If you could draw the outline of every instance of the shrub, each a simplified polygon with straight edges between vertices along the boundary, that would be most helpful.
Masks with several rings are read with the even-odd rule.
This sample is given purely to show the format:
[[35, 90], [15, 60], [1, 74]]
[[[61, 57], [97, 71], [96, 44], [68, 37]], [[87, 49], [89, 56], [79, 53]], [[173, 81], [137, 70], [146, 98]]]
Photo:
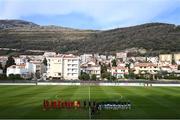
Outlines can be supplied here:
[[21, 74], [10, 74], [8, 78], [8, 79], [13, 80], [22, 80], [23, 78], [19, 75]]
[[6, 74], [0, 74], [0, 80], [6, 80], [7, 79]]
[[89, 74], [85, 73], [81, 73], [81, 75], [79, 77], [80, 80], [89, 80], [90, 78]]

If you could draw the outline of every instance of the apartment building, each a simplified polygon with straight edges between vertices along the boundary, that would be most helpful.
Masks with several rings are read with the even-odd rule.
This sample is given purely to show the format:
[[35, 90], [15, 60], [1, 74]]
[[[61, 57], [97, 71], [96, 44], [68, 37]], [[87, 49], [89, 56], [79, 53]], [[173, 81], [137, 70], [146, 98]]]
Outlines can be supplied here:
[[147, 74], [145, 73], [152, 74], [157, 74], [160, 69], [159, 68], [157, 64], [149, 63], [137, 63], [136, 65], [135, 63], [134, 69], [135, 69], [134, 73], [137, 74]]
[[159, 62], [161, 63], [168, 64], [166, 63], [171, 64], [172, 62], [172, 54], [160, 54], [159, 57]]
[[95, 74], [97, 78], [100, 78], [101, 76], [101, 66], [97, 64], [93, 61], [89, 61], [89, 62], [82, 64], [81, 65], [81, 71], [87, 73], [91, 75]]
[[176, 53], [178, 54], [174, 54], [174, 59], [176, 63], [176, 64], [180, 65], [180, 53]]
[[116, 54], [116, 58], [122, 61], [126, 61], [127, 57], [127, 52], [119, 52], [117, 53]]
[[111, 75], [119, 79], [120, 78], [124, 78], [126, 73], [127, 75], [128, 73], [128, 68], [124, 66], [119, 66], [115, 67], [112, 67], [111, 70]]
[[10, 74], [15, 74], [13, 75], [19, 74], [21, 77], [27, 79], [25, 78], [29, 78], [33, 77], [34, 73], [35, 75], [36, 66], [33, 64], [28, 62], [24, 64], [14, 65], [13, 65], [7, 68], [7, 70], [6, 74], [8, 78]]
[[72, 55], [67, 55], [63, 56], [63, 78], [66, 79], [70, 80], [73, 79], [78, 79], [78, 78], [80, 74], [80, 61], [79, 57]]
[[92, 60], [93, 59], [93, 55], [91, 54], [84, 54], [80, 56], [81, 60], [81, 63], [85, 63]]
[[80, 69], [79, 64], [80, 66], [80, 61], [79, 57], [72, 55], [73, 54], [67, 55], [61, 55], [63, 54], [52, 57], [48, 57], [46, 58], [47, 60], [47, 77], [50, 78], [66, 79], [69, 80], [74, 79], [78, 79], [78, 77], [80, 73]]

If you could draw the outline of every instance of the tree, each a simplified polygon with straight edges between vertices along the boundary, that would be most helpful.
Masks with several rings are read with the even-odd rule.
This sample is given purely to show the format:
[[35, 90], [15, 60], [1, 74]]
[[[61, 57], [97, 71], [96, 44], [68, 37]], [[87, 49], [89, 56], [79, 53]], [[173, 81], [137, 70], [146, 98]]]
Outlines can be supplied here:
[[14, 58], [11, 56], [9, 56], [7, 61], [6, 62], [6, 68], [12, 65], [16, 65]]
[[127, 63], [125, 67], [129, 68], [128, 69], [128, 73], [130, 73], [131, 69], [130, 70], [131, 63]]
[[107, 79], [111, 81], [113, 81], [117, 79], [115, 76], [110, 76], [112, 75], [108, 76], [108, 78]]
[[130, 67], [131, 63], [128, 63], [124, 66], [128, 68], [129, 71], [130, 69]]
[[6, 60], [5, 70], [4, 68], [4, 73], [6, 73], [7, 68], [13, 65], [16, 65], [14, 58], [11, 56], [9, 56], [7, 62]]
[[129, 77], [130, 79], [134, 79], [135, 77], [135, 75], [133, 71], [129, 71]]
[[180, 70], [180, 65], [178, 65], [178, 70]]
[[0, 80], [6, 80], [7, 79], [6, 74], [0, 74]]
[[3, 69], [1, 62], [0, 63], [0, 69]]
[[105, 79], [110, 79], [111, 73], [110, 72], [106, 72], [101, 74], [101, 78], [103, 79], [107, 78]]
[[174, 57], [174, 54], [172, 57], [172, 63], [173, 65], [176, 64]]
[[47, 65], [47, 60], [48, 59], [44, 58], [43, 63], [46, 67]]
[[101, 67], [101, 74], [108, 72], [107, 71], [107, 66], [104, 64], [102, 64]]
[[89, 74], [82, 72], [80, 76], [79, 77], [80, 80], [89, 80], [90, 78]]
[[91, 79], [92, 80], [97, 80], [97, 78], [95, 74], [92, 74]]
[[10, 74], [8, 78], [8, 79], [13, 80], [22, 80], [23, 79], [19, 74], [15, 74], [14, 76], [14, 74]]
[[116, 60], [114, 58], [111, 62], [113, 67], [116, 67], [117, 65]]

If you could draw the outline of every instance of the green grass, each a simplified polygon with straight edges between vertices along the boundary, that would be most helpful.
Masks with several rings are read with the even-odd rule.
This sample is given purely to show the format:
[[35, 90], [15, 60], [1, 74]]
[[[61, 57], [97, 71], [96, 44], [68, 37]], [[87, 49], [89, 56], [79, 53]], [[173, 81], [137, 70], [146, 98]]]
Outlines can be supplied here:
[[[58, 98], [62, 100], [89, 100], [89, 86], [0, 86], [0, 118], [85, 118], [89, 119], [89, 109], [86, 108], [82, 109], [67, 109], [49, 110], [45, 111], [42, 109], [43, 99], [56, 99]], [[180, 118], [180, 88], [176, 87], [108, 87], [90, 86], [90, 96], [91, 100], [100, 101], [128, 100], [130, 100], [132, 104], [132, 110], [126, 110], [112, 111], [108, 110], [99, 112], [92, 116], [92, 118]]]

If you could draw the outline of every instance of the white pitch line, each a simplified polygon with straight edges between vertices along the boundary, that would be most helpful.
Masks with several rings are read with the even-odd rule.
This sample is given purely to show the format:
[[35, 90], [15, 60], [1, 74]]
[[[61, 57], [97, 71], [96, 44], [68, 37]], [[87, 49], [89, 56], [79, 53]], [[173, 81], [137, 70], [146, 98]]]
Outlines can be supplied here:
[[[91, 119], [91, 109], [89, 105], [89, 119]], [[89, 83], [89, 102], [90, 102], [90, 81]], [[89, 104], [89, 103], [88, 103], [88, 104]]]

